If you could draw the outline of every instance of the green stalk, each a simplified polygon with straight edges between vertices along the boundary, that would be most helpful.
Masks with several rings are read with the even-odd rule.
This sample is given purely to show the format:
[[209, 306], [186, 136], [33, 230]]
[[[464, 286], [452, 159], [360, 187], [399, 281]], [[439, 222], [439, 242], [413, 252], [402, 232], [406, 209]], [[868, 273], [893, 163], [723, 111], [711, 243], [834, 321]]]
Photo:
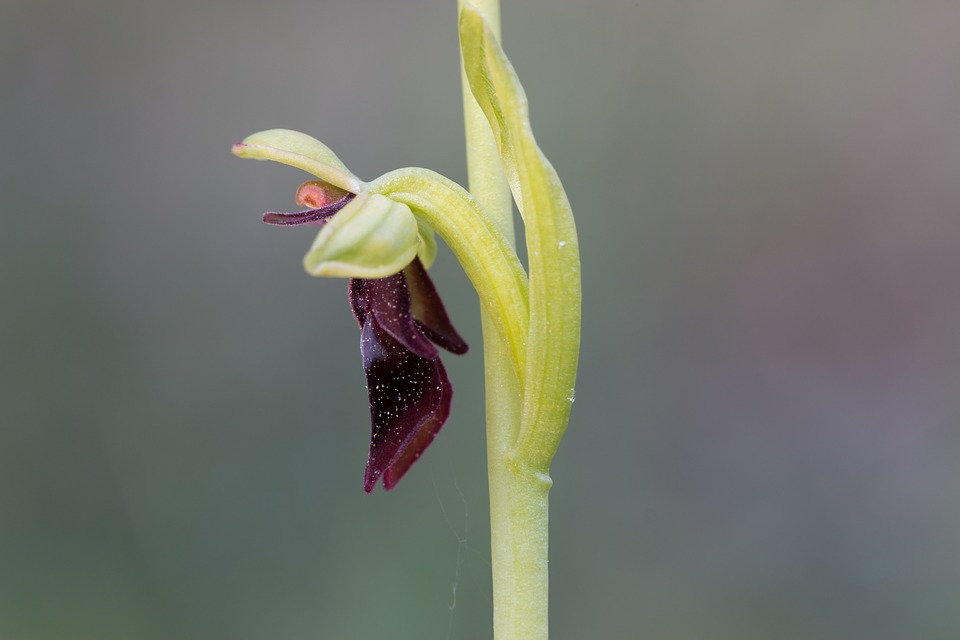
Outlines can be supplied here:
[[[504, 341], [493, 320], [484, 309], [482, 316], [485, 373], [488, 475], [490, 500], [494, 619], [495, 640], [545, 640], [548, 636], [548, 597], [547, 544], [549, 476], [535, 472], [512, 455], [520, 433], [522, 414], [521, 387], [511, 355], [510, 345]], [[465, 71], [462, 75], [469, 184], [471, 192], [511, 244], [515, 243], [513, 224], [511, 191], [501, 166], [500, 154], [487, 118], [474, 98]], [[482, 13], [499, 39], [500, 33], [499, 0], [472, 0], [472, 4]]]

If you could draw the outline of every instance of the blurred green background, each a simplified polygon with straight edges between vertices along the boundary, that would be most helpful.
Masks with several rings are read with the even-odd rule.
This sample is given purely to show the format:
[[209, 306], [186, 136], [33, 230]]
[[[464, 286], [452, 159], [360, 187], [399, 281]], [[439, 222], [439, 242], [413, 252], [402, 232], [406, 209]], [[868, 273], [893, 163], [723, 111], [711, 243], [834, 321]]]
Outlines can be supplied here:
[[[456, 389], [452, 418], [436, 442], [395, 491], [363, 495], [361, 482], [369, 430], [356, 326], [346, 304], [346, 282], [310, 279], [299, 265], [314, 232], [268, 228], [259, 221], [261, 211], [294, 209], [293, 191], [305, 176], [290, 168], [233, 159], [229, 144], [259, 129], [288, 126], [320, 137], [365, 180], [400, 166], [426, 166], [465, 181], [454, 1], [0, 0], [0, 637], [4, 640], [435, 638], [491, 637], [480, 339], [476, 297], [446, 250], [432, 271], [452, 317], [474, 348], [466, 358], [445, 358]], [[960, 76], [960, 5], [952, 0], [506, 1], [504, 43], [526, 87], [539, 141], [563, 178], [581, 230], [585, 303], [582, 365], [571, 427], [554, 466], [551, 541], [553, 638], [956, 640], [960, 635]]]

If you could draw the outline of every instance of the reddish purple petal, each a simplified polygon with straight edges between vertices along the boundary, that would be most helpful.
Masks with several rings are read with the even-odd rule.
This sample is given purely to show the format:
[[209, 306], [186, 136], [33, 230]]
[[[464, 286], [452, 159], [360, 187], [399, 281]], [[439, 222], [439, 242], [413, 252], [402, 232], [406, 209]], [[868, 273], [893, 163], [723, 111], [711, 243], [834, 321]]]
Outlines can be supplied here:
[[[322, 226], [356, 196], [348, 194], [340, 199], [320, 207], [305, 211], [288, 213], [278, 212], [270, 212], [263, 214], [263, 222], [270, 224], [284, 226], [301, 225]], [[299, 197], [298, 192], [298, 201], [302, 201]]]
[[367, 286], [372, 281], [352, 280], [350, 284], [352, 306], [361, 326], [361, 350], [371, 411], [372, 435], [364, 481], [364, 490], [370, 493], [382, 475], [385, 489], [391, 489], [420, 456], [442, 427], [449, 413], [452, 389], [439, 357], [425, 358], [409, 350], [378, 324], [376, 314], [371, 308], [371, 293]]
[[410, 293], [412, 314], [422, 332], [436, 344], [453, 353], [461, 355], [468, 351], [468, 345], [457, 332], [449, 319], [439, 295], [420, 260], [417, 258], [403, 270]]
[[284, 226], [301, 225], [323, 226], [335, 212], [331, 213], [321, 209], [314, 209], [300, 212], [268, 212], [263, 214], [263, 222], [268, 224]]

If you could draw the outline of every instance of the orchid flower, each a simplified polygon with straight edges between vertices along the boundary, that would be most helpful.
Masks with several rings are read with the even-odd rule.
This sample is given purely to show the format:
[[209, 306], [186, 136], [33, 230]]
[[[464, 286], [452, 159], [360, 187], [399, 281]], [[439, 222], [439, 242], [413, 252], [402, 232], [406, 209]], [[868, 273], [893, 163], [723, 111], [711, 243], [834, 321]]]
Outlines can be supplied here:
[[[349, 276], [349, 299], [353, 313], [361, 329], [361, 352], [371, 413], [371, 438], [364, 480], [364, 491], [371, 492], [381, 477], [385, 489], [392, 489], [433, 440], [448, 417], [453, 390], [434, 343], [455, 354], [466, 354], [468, 345], [455, 330], [422, 261], [432, 261], [437, 249], [430, 230], [420, 230], [409, 208], [378, 194], [356, 194], [321, 180], [304, 182], [297, 190], [296, 202], [310, 209], [291, 213], [269, 212], [262, 215], [265, 223], [281, 226], [321, 226], [321, 231], [304, 261], [307, 271], [315, 275]], [[311, 149], [315, 161], [327, 160], [320, 143], [294, 131], [274, 130], [234, 145], [234, 153], [243, 156], [263, 152], [258, 142], [267, 139], [288, 149]], [[340, 184], [354, 186], [348, 179]]]

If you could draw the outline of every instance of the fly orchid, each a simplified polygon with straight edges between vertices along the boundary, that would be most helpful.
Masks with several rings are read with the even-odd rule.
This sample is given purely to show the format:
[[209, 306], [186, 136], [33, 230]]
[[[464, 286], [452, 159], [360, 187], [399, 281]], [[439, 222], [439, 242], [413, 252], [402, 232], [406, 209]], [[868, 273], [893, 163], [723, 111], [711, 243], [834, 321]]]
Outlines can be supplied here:
[[[468, 346], [452, 326], [441, 300], [419, 257], [414, 258], [398, 272], [384, 277], [352, 277], [349, 282], [349, 297], [352, 310], [361, 328], [361, 352], [371, 413], [371, 439], [364, 479], [364, 491], [371, 492], [382, 475], [384, 489], [391, 490], [432, 441], [448, 417], [453, 390], [434, 343], [455, 354], [467, 353]], [[355, 195], [320, 181], [309, 181], [299, 187], [296, 198], [298, 203], [311, 209], [294, 213], [265, 213], [264, 223], [283, 226], [300, 225], [318, 226], [334, 231], [319, 239], [305, 260], [308, 270], [319, 273], [333, 269], [331, 262], [340, 262], [343, 270], [343, 254], [350, 250], [330, 250], [338, 226], [343, 227], [359, 216], [370, 217], [366, 227], [367, 233], [384, 235], [383, 245], [403, 244], [410, 234], [390, 224], [397, 216], [393, 210], [402, 207], [381, 196]], [[363, 244], [368, 248], [377, 241], [367, 236]], [[368, 265], [370, 276], [380, 275], [376, 267]], [[339, 261], [330, 260], [330, 255], [338, 255]]]
[[[488, 306], [500, 308], [503, 329], [519, 341], [524, 328], [516, 323], [514, 309], [526, 310], [526, 280], [521, 266], [507, 243], [466, 191], [437, 174], [421, 169], [403, 169], [366, 184], [353, 175], [325, 145], [307, 134], [277, 128], [255, 134], [234, 145], [232, 151], [239, 157], [278, 161], [312, 173], [318, 180], [307, 181], [298, 188], [295, 201], [308, 209], [292, 213], [270, 212], [263, 215], [264, 223], [281, 226], [320, 226], [320, 231], [303, 261], [305, 270], [312, 275], [350, 278], [349, 295], [352, 310], [361, 328], [361, 355], [366, 376], [371, 418], [371, 439], [364, 481], [364, 490], [370, 493], [382, 476], [384, 488], [392, 489], [434, 438], [448, 418], [453, 390], [434, 344], [456, 354], [467, 353], [467, 344], [456, 332], [426, 270], [437, 254], [434, 226], [462, 239], [450, 244], [462, 261], [475, 266], [466, 273], [489, 284], [479, 289]], [[490, 286], [491, 275], [507, 286]]]
[[[318, 178], [299, 187], [297, 200], [307, 211], [264, 214], [264, 222], [279, 225], [310, 225], [322, 227], [303, 262], [310, 275], [349, 278], [350, 304], [361, 329], [361, 351], [370, 403], [372, 434], [364, 485], [369, 493], [381, 477], [385, 488], [391, 489], [429, 445], [448, 417], [452, 391], [436, 347], [463, 354], [468, 348], [453, 327], [426, 272], [437, 252], [435, 233], [444, 239], [479, 295], [483, 316], [495, 630], [496, 638], [547, 638], [547, 494], [551, 485], [549, 467], [569, 420], [579, 352], [581, 288], [579, 250], [573, 216], [560, 179], [533, 139], [525, 93], [497, 38], [499, 8], [496, 0], [475, 0], [482, 8], [461, 1], [459, 22], [471, 186], [477, 197], [450, 180], [423, 168], [398, 169], [367, 183], [357, 178], [322, 142], [304, 134], [279, 128], [255, 134], [234, 145], [234, 155], [289, 164]], [[522, 266], [513, 245], [511, 194], [524, 222], [530, 275]]]

